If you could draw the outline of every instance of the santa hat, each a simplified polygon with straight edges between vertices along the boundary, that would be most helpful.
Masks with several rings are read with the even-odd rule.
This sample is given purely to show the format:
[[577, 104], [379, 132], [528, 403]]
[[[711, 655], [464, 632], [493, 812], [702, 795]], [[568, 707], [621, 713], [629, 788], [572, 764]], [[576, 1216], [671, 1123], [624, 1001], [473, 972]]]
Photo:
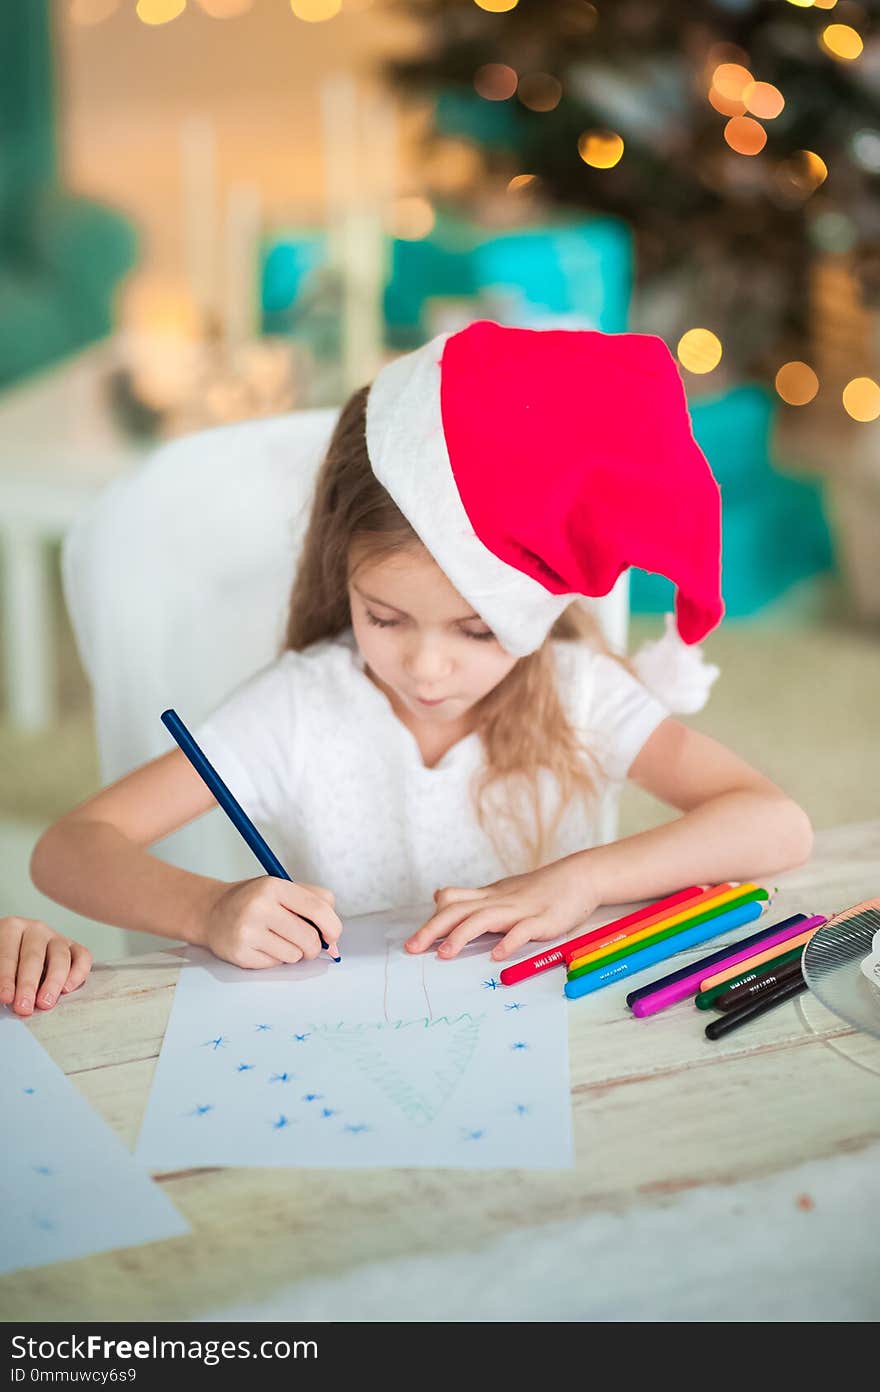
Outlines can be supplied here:
[[657, 336], [578, 330], [531, 330], [481, 321], [451, 335], [442, 335], [381, 369], [367, 397], [366, 442], [372, 469], [455, 588], [469, 602], [509, 652], [520, 657], [537, 649], [562, 611], [577, 597], [607, 595], [624, 569], [632, 565], [667, 576], [676, 586], [677, 630], [685, 644], [698, 643], [722, 618], [720, 490], [692, 433], [682, 382], [668, 347]]

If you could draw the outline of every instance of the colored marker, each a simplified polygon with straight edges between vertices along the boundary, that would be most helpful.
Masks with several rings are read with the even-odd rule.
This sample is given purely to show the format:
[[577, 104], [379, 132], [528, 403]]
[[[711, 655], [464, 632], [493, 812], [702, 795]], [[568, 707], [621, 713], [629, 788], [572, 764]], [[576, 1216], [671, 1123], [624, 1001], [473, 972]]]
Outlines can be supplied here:
[[[694, 998], [694, 1005], [699, 1009], [714, 1008], [715, 1002], [721, 994], [739, 986], [759, 980], [762, 976], [788, 965], [791, 961], [800, 962], [804, 947], [800, 945], [789, 951], [781, 951], [779, 955], [756, 967], [747, 970], [741, 974], [704, 992], [698, 992]], [[784, 947], [788, 944], [782, 943], [779, 947]]]
[[640, 999], [666, 986], [676, 984], [692, 974], [706, 973], [712, 966], [720, 963], [731, 964], [736, 960], [735, 954], [740, 953], [745, 957], [759, 950], [759, 945], [764, 945], [776, 934], [790, 928], [792, 932], [801, 931], [808, 916], [804, 913], [797, 913], [776, 924], [762, 926], [758, 931], [737, 942], [731, 943], [700, 959], [628, 993], [626, 1003], [631, 1007]]
[[[291, 878], [228, 787], [218, 774], [180, 718], [172, 708], [163, 712], [160, 718], [196, 771], [205, 783], [268, 874], [293, 883]], [[314, 928], [318, 934], [322, 949], [329, 951], [329, 946], [317, 924], [302, 913], [296, 915]], [[331, 954], [331, 960], [341, 962], [341, 957]]]
[[[780, 943], [785, 943], [786, 950], [802, 944], [825, 921], [822, 915], [807, 919], [797, 914], [794, 919], [770, 927], [762, 943], [754, 944], [752, 938], [728, 946], [726, 954], [717, 954], [719, 971], [729, 967], [730, 977], [748, 970], [755, 961], [756, 946], [768, 948], [764, 955], [769, 959], [778, 953]], [[704, 959], [688, 968], [678, 980], [663, 986], [656, 983], [633, 1000], [631, 1006], [634, 1015], [645, 1017], [700, 991], [709, 969]], [[805, 931], [807, 923], [812, 926]]]
[[717, 1009], [726, 1012], [746, 1004], [752, 1000], [760, 998], [766, 992], [801, 973], [801, 962], [799, 958], [778, 967], [750, 982], [722, 991], [716, 1002]]
[[609, 923], [568, 940], [564, 943], [504, 968], [500, 973], [500, 980], [505, 985], [511, 985], [564, 963], [566, 951], [592, 942], [613, 930], [643, 921], [660, 910], [668, 910], [689, 899], [700, 897], [706, 892], [706, 886], [690, 886], [666, 898], [644, 907]]
[[573, 1000], [642, 970], [683, 950], [756, 919], [767, 906], [767, 901], [756, 900], [742, 905], [682, 931], [653, 945], [634, 952], [609, 965], [601, 966], [575, 980], [566, 982], [564, 994]]
[[[718, 984], [729, 983], [734, 976], [738, 974], [735, 968], [721, 969], [701, 982], [700, 989], [707, 990]], [[775, 947], [768, 948], [746, 960], [743, 965], [745, 969], [750, 969], [772, 959], [778, 954]], [[804, 926], [803, 931], [787, 940], [786, 948], [793, 948], [799, 945], [806, 944], [817, 930], [815, 926], [808, 929]]]
[[598, 936], [590, 944], [571, 947], [563, 944], [563, 950], [569, 969], [577, 964], [577, 959], [608, 943], [634, 937], [636, 933], [666, 925], [672, 921], [678, 922], [705, 908], [728, 892], [732, 894], [743, 894], [757, 887], [751, 884], [723, 883], [706, 889], [690, 899], [683, 905], [677, 905], [672, 908], [659, 908], [656, 912], [652, 912], [633, 925], [623, 928], [617, 923], [606, 924], [601, 931], [606, 936]]
[[796, 996], [807, 989], [807, 983], [800, 971], [795, 979], [784, 982], [754, 1001], [713, 1020], [706, 1026], [705, 1033], [707, 1038], [714, 1040], [750, 1021]]
[[569, 965], [568, 973], [569, 979], [585, 971], [590, 970], [600, 961], [607, 961], [632, 949], [631, 945], [647, 946], [687, 927], [706, 921], [724, 911], [758, 899], [772, 899], [771, 892], [762, 887], [755, 887], [746, 892], [730, 891], [714, 901], [708, 901], [704, 911], [695, 914], [681, 913], [648, 928], [642, 929], [623, 939], [618, 934], [607, 940], [607, 946], [600, 942], [587, 954], [572, 961]]

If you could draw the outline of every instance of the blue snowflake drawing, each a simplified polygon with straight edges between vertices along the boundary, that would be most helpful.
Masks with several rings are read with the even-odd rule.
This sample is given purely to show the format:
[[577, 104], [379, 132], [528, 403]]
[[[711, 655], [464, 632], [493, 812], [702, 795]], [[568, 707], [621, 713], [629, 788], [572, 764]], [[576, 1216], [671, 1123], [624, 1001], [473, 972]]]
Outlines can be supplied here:
[[35, 1173], [37, 1173], [46, 1176], [52, 1175], [54, 1172], [48, 1165], [36, 1165], [32, 1167]]
[[256, 1032], [263, 1032], [271, 1030], [272, 1027], [268, 1024], [260, 1024], [256, 1025]]
[[30, 1096], [35, 1095], [36, 1089], [32, 1087], [27, 1087], [23, 1089], [24, 1094]]
[[483, 989], [495, 990], [500, 988], [501, 984], [500, 980], [493, 977], [482, 982]]
[[511, 1003], [506, 1003], [504, 1007], [505, 1011], [517, 1011], [525, 1007], [521, 1002], [513, 1002]]
[[205, 1042], [203, 1047], [211, 1047], [215, 1052], [221, 1047], [227, 1045], [229, 1041], [227, 1037], [220, 1035]]
[[337, 1114], [337, 1110], [325, 1107], [319, 1110], [323, 1119], [327, 1119]]
[[271, 1123], [273, 1129], [278, 1130], [284, 1129], [291, 1125], [291, 1120], [283, 1114], [279, 1114], [278, 1120]]
[[516, 1041], [511, 1046], [512, 1051], [523, 1051], [528, 1049], [529, 1045], [523, 1041]]
[[278, 1082], [287, 1083], [291, 1081], [295, 1078], [294, 1074], [286, 1072], [272, 1074], [269, 1079], [269, 1083]]
[[242, 1062], [237, 1065], [236, 1071], [241, 1073], [255, 1069], [255, 1064]]
[[34, 1226], [43, 1231], [51, 1231], [55, 1229], [57, 1225], [53, 1220], [40, 1216], [35, 1216], [33, 1220]]
[[358, 1134], [369, 1131], [370, 1127], [365, 1124], [359, 1123], [357, 1124], [346, 1124], [344, 1128], [345, 1133]]
[[466, 1128], [462, 1128], [463, 1134], [463, 1138], [466, 1140], [475, 1141], [484, 1137], [485, 1133], [482, 1129], [477, 1129], [473, 1130]]
[[521, 1103], [515, 1104], [515, 1108], [514, 1108], [518, 1115], [523, 1116], [528, 1114], [530, 1110], [530, 1106]]
[[308, 1093], [303, 1096], [302, 1100], [306, 1102], [311, 1102], [322, 1099], [324, 1095], [315, 1093]]
[[311, 1036], [308, 1032], [306, 1033], [298, 1034], [294, 1034], [293, 1039], [298, 1042], [304, 1042]]
[[203, 1116], [214, 1110], [213, 1104], [198, 1104], [189, 1115], [194, 1116]]

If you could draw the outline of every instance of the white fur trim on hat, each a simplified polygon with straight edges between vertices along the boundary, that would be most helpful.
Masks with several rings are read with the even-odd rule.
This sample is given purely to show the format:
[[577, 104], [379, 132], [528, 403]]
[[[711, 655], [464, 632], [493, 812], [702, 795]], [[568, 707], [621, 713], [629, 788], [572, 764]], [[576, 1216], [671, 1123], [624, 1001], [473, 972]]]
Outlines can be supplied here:
[[372, 384], [367, 399], [366, 424], [367, 449], [373, 471], [457, 591], [469, 602], [508, 652], [519, 657], [537, 650], [555, 621], [576, 596], [551, 594], [536, 580], [499, 559], [477, 537], [462, 504], [449, 459], [441, 416], [441, 361], [447, 334], [443, 334], [383, 367]]

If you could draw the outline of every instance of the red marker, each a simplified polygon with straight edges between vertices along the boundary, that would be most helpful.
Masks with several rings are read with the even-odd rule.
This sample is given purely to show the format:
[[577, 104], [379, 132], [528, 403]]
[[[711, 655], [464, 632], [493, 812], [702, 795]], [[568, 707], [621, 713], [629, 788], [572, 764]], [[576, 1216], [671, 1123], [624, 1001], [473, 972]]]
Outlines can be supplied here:
[[567, 941], [560, 945], [505, 968], [500, 973], [500, 980], [505, 985], [512, 985], [555, 966], [563, 964], [573, 948], [580, 948], [618, 929], [640, 922], [661, 911], [667, 911], [682, 903], [702, 896], [706, 891], [706, 886], [691, 886], [665, 899], [658, 901], [619, 919]]

